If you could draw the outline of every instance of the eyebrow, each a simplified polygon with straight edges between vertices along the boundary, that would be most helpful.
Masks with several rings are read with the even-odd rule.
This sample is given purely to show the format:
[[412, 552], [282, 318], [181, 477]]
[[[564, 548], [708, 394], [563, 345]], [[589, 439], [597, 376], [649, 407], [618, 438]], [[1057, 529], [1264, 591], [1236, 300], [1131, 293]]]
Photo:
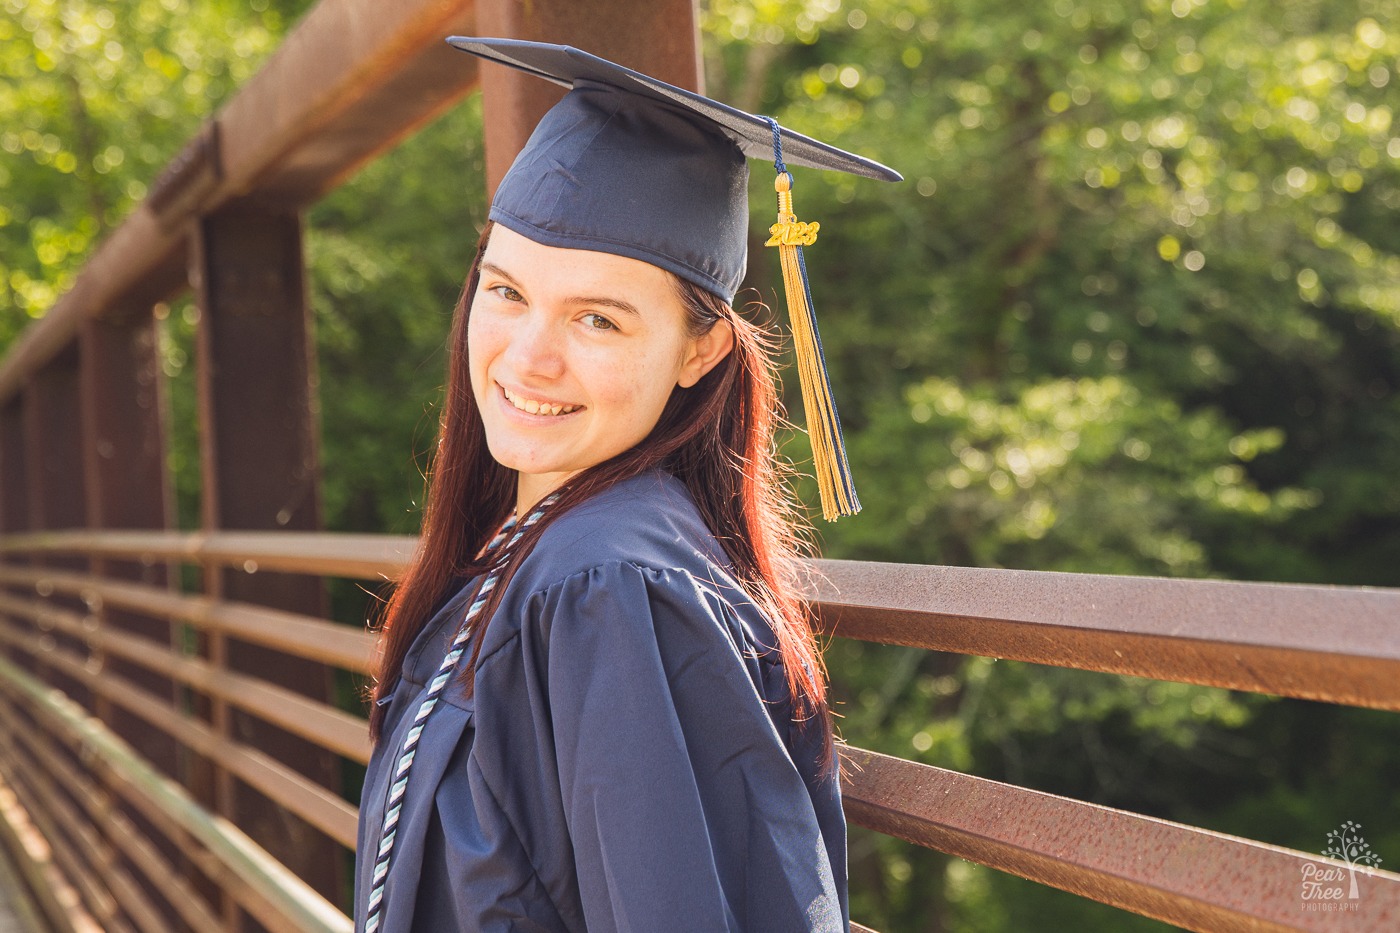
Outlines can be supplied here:
[[[580, 296], [565, 299], [565, 303], [573, 305], [584, 305], [610, 308], [634, 316], [641, 316], [638, 308], [629, 302], [620, 299], [608, 297], [594, 297]], [[479, 267], [480, 271], [492, 274], [508, 281], [513, 287], [520, 284], [510, 273], [493, 263], [487, 262], [482, 262]]]

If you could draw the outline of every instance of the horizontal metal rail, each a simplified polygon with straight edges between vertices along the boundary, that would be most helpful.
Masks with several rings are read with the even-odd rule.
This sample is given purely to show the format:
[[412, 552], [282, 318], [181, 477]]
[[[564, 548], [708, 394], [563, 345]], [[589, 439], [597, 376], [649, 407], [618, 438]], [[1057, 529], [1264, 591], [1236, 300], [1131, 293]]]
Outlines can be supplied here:
[[235, 879], [238, 883], [227, 886], [249, 913], [271, 929], [291, 933], [343, 933], [353, 928], [349, 920], [224, 819], [211, 816], [180, 787], [157, 772], [98, 721], [8, 660], [0, 657], [0, 689], [10, 701], [21, 705], [63, 742], [81, 753], [108, 786], [147, 814], [158, 814], [158, 823], [173, 825], [215, 857], [202, 860], [205, 866], [218, 866], [211, 876], [220, 881]]
[[818, 561], [812, 587], [815, 607], [828, 634], [870, 641], [1220, 687], [1396, 711], [1400, 711], [1400, 590], [1157, 578], [845, 561]]
[[48, 884], [49, 878], [66, 887], [66, 882], [50, 862], [51, 852], [34, 829], [12, 789], [0, 778], [0, 889], [6, 892], [7, 905], [16, 921], [17, 933], [77, 933], [80, 926], [94, 926], [82, 911], [63, 910], [59, 902], [59, 893]]
[[35, 895], [35, 905], [48, 923], [40, 922], [28, 925], [27, 930], [51, 930], [55, 933], [103, 933], [96, 922], [82, 906], [80, 896], [58, 864], [51, 846], [21, 802], [19, 796], [0, 772], [0, 834], [19, 871], [24, 877], [27, 888]]
[[[857, 639], [1400, 711], [1400, 590], [1157, 578], [822, 560], [811, 563], [806, 590], [826, 634]], [[16, 536], [0, 541], [0, 553], [77, 554], [143, 562], [178, 560], [202, 565], [383, 580], [395, 578], [413, 552], [416, 540], [410, 537], [303, 533], [261, 534], [237, 533], [199, 534], [62, 532]]]
[[40, 600], [22, 600], [0, 592], [0, 611], [35, 620], [42, 627], [64, 632], [87, 642], [89, 649], [119, 657], [221, 699], [268, 722], [362, 764], [367, 762], [371, 751], [364, 719], [253, 677], [224, 671], [195, 658], [172, 654], [168, 645], [118, 631], [93, 629], [79, 613], [55, 608]]
[[[842, 637], [1400, 710], [1400, 591], [828, 561], [808, 565], [805, 587], [825, 632]], [[852, 822], [1078, 894], [1198, 930], [1337, 929], [1338, 915], [1302, 913], [1298, 895], [1302, 866], [1326, 859], [847, 747], [846, 807]], [[301, 697], [280, 711], [286, 696], [251, 677], [225, 672], [128, 633], [93, 628], [81, 613], [43, 602], [54, 594], [176, 621], [357, 671], [370, 669], [373, 636], [312, 618], [43, 566], [0, 564], [0, 584], [29, 596], [0, 594], [0, 614], [30, 619], [105, 654], [131, 661], [319, 742], [352, 760], [366, 760], [361, 721]], [[413, 538], [330, 534], [210, 534], [65, 532], [0, 538], [0, 554], [28, 557], [76, 556], [150, 565], [170, 561], [243, 570], [385, 580], [398, 576], [417, 543]], [[248, 781], [348, 847], [353, 845], [353, 812], [346, 804], [245, 748], [219, 749], [212, 732], [110, 675], [95, 676], [73, 651], [53, 645], [40, 653], [33, 637], [0, 630], [0, 641], [23, 649]], [[1368, 921], [1400, 919], [1400, 874], [1365, 870]]]
[[841, 753], [850, 776], [842, 788], [848, 817], [854, 822], [886, 834], [1194, 930], [1229, 933], [1299, 930], [1336, 931], [1375, 930], [1400, 930], [1400, 874], [1354, 866], [1364, 897], [1364, 919], [1349, 913], [1304, 912], [1300, 889], [1305, 864], [1347, 869], [1345, 863], [1206, 830], [1069, 799], [854, 748], [844, 748]]
[[0, 554], [73, 554], [129, 561], [150, 566], [170, 560], [208, 567], [225, 566], [252, 572], [265, 571], [385, 581], [397, 578], [415, 551], [418, 539], [411, 536], [293, 532], [235, 532], [187, 533], [123, 531], [66, 531], [10, 535], [0, 539]]
[[172, 737], [182, 745], [213, 761], [348, 849], [355, 847], [356, 808], [277, 760], [252, 747], [226, 739], [196, 719], [183, 715], [173, 706], [126, 679], [92, 669], [87, 660], [57, 647], [45, 651], [36, 644], [37, 639], [26, 637], [0, 626], [0, 643], [27, 653], [34, 661], [50, 664], [88, 689]]
[[7, 751], [21, 767], [16, 770], [22, 782], [35, 779], [30, 776], [64, 774], [68, 791], [77, 798], [89, 822], [95, 826], [107, 826], [111, 830], [107, 835], [140, 870], [147, 881], [160, 892], [186, 923], [194, 930], [213, 930], [220, 926], [208, 905], [177, 868], [142, 835], [127, 816], [111, 805], [111, 799], [104, 789], [83, 775], [75, 773], [54, 751], [20, 723], [13, 710], [0, 704], [0, 720], [6, 731]]
[[0, 584], [19, 585], [44, 597], [56, 593], [68, 594], [89, 602], [133, 610], [156, 618], [184, 622], [207, 632], [221, 633], [254, 644], [359, 673], [370, 672], [375, 641], [370, 633], [309, 616], [247, 604], [221, 601], [209, 597], [181, 595], [170, 590], [136, 583], [122, 582], [66, 571], [0, 565]]
[[[109, 930], [130, 929], [117, 910], [118, 906], [143, 930], [161, 931], [171, 929], [153, 910], [128, 872], [117, 863], [109, 846], [97, 829], [104, 822], [81, 815], [66, 796], [79, 791], [72, 785], [84, 783], [76, 774], [72, 783], [60, 783], [45, 778], [46, 772], [12, 744], [12, 777], [31, 813], [38, 815], [58, 855], [67, 875], [77, 881], [90, 912]], [[55, 773], [74, 774], [70, 766]], [[68, 793], [59, 793], [60, 785]]]

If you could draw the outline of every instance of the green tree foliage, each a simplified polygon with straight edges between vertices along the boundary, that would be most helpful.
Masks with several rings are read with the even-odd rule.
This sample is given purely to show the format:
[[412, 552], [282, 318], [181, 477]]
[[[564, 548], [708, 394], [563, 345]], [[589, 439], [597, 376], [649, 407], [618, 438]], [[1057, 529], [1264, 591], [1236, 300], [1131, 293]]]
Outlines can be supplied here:
[[367, 168], [348, 185], [324, 199], [310, 213], [308, 245], [321, 371], [326, 513], [332, 528], [416, 534], [423, 483], [419, 468], [426, 468], [436, 433], [439, 401], [446, 370], [446, 340], [452, 313], [485, 218], [484, 169], [479, 98], [474, 98]]
[[[1039, 5], [907, 2], [711, 3], [708, 25], [723, 86], [764, 88], [755, 103], [780, 102], [779, 115], [795, 126], [889, 161], [910, 177], [895, 188], [847, 178], [799, 177], [798, 213], [828, 221], [809, 258], [844, 417], [857, 442], [856, 476], [887, 477], [861, 462], [885, 449], [895, 458], [934, 435], [914, 386], [935, 377], [955, 388], [987, 387], [998, 404], [1021, 406], [1031, 388], [1070, 379], [1114, 377], [1143, 403], [1118, 406], [1154, 458], [1172, 458], [1182, 426], [1143, 415], [1177, 408], [1198, 421], [1190, 446], [1213, 447], [1220, 466], [1239, 466], [1264, 495], [1297, 488], [1244, 522], [1228, 502], [1220, 522], [1195, 522], [1191, 531], [1214, 571], [1263, 578], [1396, 583], [1395, 530], [1352, 536], [1357, 525], [1398, 504], [1373, 486], [1378, 464], [1393, 461], [1400, 252], [1388, 217], [1400, 204], [1400, 130], [1391, 125], [1400, 37], [1393, 3], [1247, 5], [1242, 3], [1064, 3]], [[913, 560], [1011, 563], [1014, 557], [910, 523], [892, 545]], [[937, 514], [949, 492], [933, 482], [925, 492], [903, 489], [909, 515]], [[871, 534], [853, 521], [826, 534], [831, 551], [845, 553]], [[1282, 516], [1294, 517], [1267, 550], [1245, 545]], [[1370, 469], [1338, 471], [1335, 450], [1344, 432], [1351, 462], [1363, 457]], [[1041, 540], [1062, 549], [1070, 528], [1051, 526]], [[1227, 469], [1218, 484], [1222, 493], [1238, 484]]]
[[[1400, 250], [1390, 219], [1400, 205], [1400, 132], [1393, 123], [1400, 42], [1397, 3], [1059, 2], [713, 2], [706, 8], [712, 85], [809, 133], [885, 160], [909, 176], [900, 187], [806, 173], [797, 178], [797, 213], [824, 226], [807, 259], [865, 514], [822, 531], [827, 554], [871, 559], [1084, 571], [1400, 584], [1400, 502], [1388, 477], [1397, 458]], [[1360, 712], [1189, 687], [836, 641], [827, 654], [846, 737], [893, 754], [1316, 851], [1342, 818], [1326, 783], [1345, 773], [1353, 806], [1379, 830], [1400, 816], [1378, 777], [1394, 769], [1395, 723]], [[851, 841], [856, 914], [890, 930], [1127, 929], [1126, 918], [1006, 877], [858, 832]], [[1337, 757], [1310, 769], [1321, 734]], [[760, 264], [752, 283], [771, 294], [771, 270]]]
[[42, 316], [66, 290], [94, 245], [140, 202], [152, 180], [227, 95], [252, 75], [278, 42], [291, 11], [264, 1], [251, 3], [234, 0], [125, 0], [121, 5], [89, 0], [3, 0], [0, 8], [0, 148], [0, 264], [0, 345], [7, 345], [31, 319]]

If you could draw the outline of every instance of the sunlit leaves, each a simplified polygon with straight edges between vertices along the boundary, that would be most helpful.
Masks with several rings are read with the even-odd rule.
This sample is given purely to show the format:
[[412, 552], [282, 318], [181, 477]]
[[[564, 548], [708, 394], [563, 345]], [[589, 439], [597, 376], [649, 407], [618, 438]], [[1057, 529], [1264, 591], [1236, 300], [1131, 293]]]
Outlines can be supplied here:
[[120, 222], [145, 195], [149, 182], [228, 93], [249, 77], [275, 45], [286, 20], [275, 12], [259, 13], [234, 0], [194, 3], [187, 0], [131, 0], [118, 6], [89, 0], [4, 0], [0, 20], [0, 150], [5, 154], [0, 186], [6, 210], [0, 217], [0, 344], [5, 344], [30, 318], [42, 316], [71, 284], [74, 275], [103, 233]]

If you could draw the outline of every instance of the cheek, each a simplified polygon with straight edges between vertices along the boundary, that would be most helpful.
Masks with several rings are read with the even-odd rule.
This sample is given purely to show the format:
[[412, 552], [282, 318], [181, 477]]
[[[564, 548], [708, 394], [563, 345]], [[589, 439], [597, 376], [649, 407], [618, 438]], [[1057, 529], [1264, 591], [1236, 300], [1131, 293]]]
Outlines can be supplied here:
[[480, 386], [486, 378], [486, 369], [491, 359], [499, 353], [500, 328], [492, 326], [489, 315], [482, 313], [474, 313], [468, 322], [467, 333], [467, 354], [471, 378], [473, 386]]
[[604, 383], [608, 401], [628, 414], [628, 420], [644, 433], [652, 428], [675, 387], [678, 374], [677, 357], [666, 348], [651, 348], [649, 352], [628, 354], [622, 361], [613, 360]]

